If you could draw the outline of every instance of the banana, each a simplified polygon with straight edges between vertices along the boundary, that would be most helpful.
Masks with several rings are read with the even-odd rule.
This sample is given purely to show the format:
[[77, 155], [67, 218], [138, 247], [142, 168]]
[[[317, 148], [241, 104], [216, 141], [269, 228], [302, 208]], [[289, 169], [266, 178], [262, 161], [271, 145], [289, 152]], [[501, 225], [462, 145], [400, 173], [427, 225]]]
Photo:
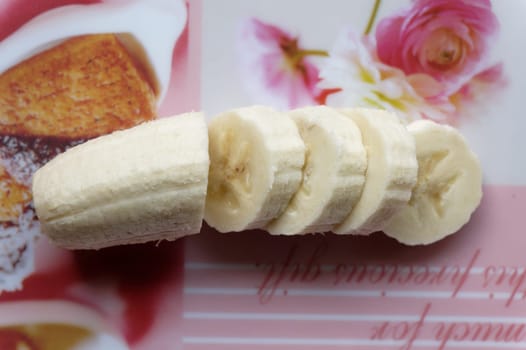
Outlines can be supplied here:
[[226, 232], [262, 228], [284, 211], [292, 197], [299, 187], [301, 181], [305, 152], [305, 147], [295, 124], [287, 115], [262, 106], [251, 106], [228, 111], [212, 119], [209, 124], [209, 153], [211, 162], [205, 212], [205, 221], [220, 232]]
[[381, 110], [360, 108], [336, 110], [325, 106], [306, 107], [283, 113], [261, 105], [230, 110], [212, 119], [207, 127], [203, 113], [190, 113], [151, 121], [82, 143], [57, 156], [35, 172], [32, 181], [33, 202], [42, 230], [56, 245], [71, 249], [97, 249], [110, 246], [166, 239], [171, 240], [199, 232], [203, 221], [221, 232], [263, 229], [273, 234], [298, 234], [332, 231], [338, 234], [369, 234], [379, 230], [407, 245], [429, 244], [458, 231], [470, 218], [482, 198], [482, 174], [479, 162], [460, 133], [453, 128], [428, 121], [415, 121], [405, 128], [395, 114]]
[[361, 131], [363, 142], [367, 151], [368, 162], [363, 190], [360, 198], [349, 215], [333, 231], [339, 234], [344, 234], [348, 233], [365, 235], [380, 230], [387, 221], [409, 201], [412, 189], [416, 182], [418, 167], [416, 157], [414, 140], [395, 114], [382, 110], [357, 108], [359, 109], [345, 109], [341, 111], [357, 124]]
[[367, 163], [366, 152], [363, 145], [360, 131], [352, 119], [346, 117], [335, 110], [324, 106], [307, 107], [291, 111], [289, 115], [295, 121], [306, 147], [305, 163], [303, 169], [303, 176], [300, 188], [293, 197], [283, 214], [269, 224], [265, 229], [272, 234], [294, 234], [324, 232], [329, 231], [349, 214], [360, 196], [364, 182]]
[[102, 136], [71, 148], [53, 159], [35, 172], [32, 183], [33, 199], [42, 230], [58, 246], [73, 249], [96, 249], [114, 245], [146, 242], [154, 240], [173, 240], [182, 236], [199, 232], [202, 224], [206, 194], [209, 163], [207, 126], [202, 113], [188, 113], [182, 115], [150, 121], [129, 129]]
[[418, 174], [418, 180], [408, 205], [394, 216], [382, 230], [388, 235], [407, 245], [429, 244], [439, 240], [457, 231], [467, 222], [480, 203], [482, 196], [482, 171], [478, 160], [459, 131], [449, 126], [439, 124], [426, 120], [419, 120], [408, 125], [408, 131], [414, 136], [419, 167]]

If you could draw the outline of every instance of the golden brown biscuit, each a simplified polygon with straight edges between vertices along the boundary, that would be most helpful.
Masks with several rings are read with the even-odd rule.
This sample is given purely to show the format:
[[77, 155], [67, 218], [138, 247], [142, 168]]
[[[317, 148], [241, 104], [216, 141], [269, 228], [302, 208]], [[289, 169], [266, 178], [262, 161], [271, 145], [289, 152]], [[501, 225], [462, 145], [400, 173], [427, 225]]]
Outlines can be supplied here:
[[31, 194], [29, 188], [16, 182], [5, 170], [0, 163], [0, 227], [4, 224], [10, 223], [12, 224], [16, 223], [19, 217], [23, 212], [24, 208], [28, 205], [31, 199]]
[[74, 139], [94, 137], [118, 129], [128, 128], [143, 121], [153, 119], [156, 114], [156, 99], [155, 94], [144, 73], [114, 34], [78, 36], [38, 54], [18, 64], [0, 75], [0, 135], [60, 136]]

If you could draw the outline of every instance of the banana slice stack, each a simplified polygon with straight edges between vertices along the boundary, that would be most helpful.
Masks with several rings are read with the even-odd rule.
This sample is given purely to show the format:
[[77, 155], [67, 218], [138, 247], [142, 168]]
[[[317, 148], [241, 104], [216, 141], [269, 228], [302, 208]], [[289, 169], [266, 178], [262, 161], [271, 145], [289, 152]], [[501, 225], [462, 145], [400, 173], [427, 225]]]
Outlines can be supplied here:
[[278, 236], [332, 231], [338, 234], [368, 234], [381, 231], [407, 245], [430, 244], [458, 231], [470, 218], [482, 198], [482, 174], [479, 162], [457, 129], [427, 121], [417, 121], [405, 127], [393, 113], [374, 109], [335, 109], [323, 106], [301, 108], [285, 113], [261, 106], [252, 106], [228, 111], [212, 119], [208, 126], [202, 113], [191, 113], [147, 122], [130, 129], [103, 136], [72, 148], [56, 157], [36, 172], [33, 179], [34, 204], [43, 232], [57, 245], [72, 249], [96, 249], [109, 246], [159, 240], [172, 240], [199, 232], [203, 220], [220, 232], [262, 229]]

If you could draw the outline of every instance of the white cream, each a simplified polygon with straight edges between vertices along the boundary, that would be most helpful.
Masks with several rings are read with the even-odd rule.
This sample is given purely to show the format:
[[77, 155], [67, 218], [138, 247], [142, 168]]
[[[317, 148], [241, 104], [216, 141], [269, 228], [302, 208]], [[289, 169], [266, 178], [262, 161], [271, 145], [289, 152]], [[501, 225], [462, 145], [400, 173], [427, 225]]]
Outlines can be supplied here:
[[139, 59], [146, 69], [154, 85], [157, 97], [157, 104], [161, 103], [165, 95], [169, 84], [173, 49], [184, 28], [187, 18], [186, 7], [182, 0], [157, 0], [149, 1], [133, 0], [135, 1], [116, 2], [86, 5], [70, 5], [56, 8], [41, 14], [29, 21], [0, 43], [0, 74], [23, 60], [59, 43], [68, 38], [79, 35], [89, 34], [112, 33], [118, 34], [124, 44], [131, 53]]

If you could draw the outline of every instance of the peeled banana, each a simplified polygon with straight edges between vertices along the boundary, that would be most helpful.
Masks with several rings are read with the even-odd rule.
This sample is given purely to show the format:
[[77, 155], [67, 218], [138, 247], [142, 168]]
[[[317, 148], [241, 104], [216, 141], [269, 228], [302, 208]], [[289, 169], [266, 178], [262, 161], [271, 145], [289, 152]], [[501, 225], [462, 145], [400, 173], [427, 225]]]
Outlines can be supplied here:
[[367, 109], [347, 109], [342, 111], [358, 125], [361, 131], [364, 144], [367, 151], [368, 163], [364, 186], [360, 199], [348, 217], [335, 228], [334, 232], [340, 234], [348, 233], [365, 235], [381, 230], [387, 221], [408, 202], [411, 195], [411, 191], [416, 182], [418, 165], [416, 160], [414, 140], [395, 115], [387, 111]]
[[337, 111], [324, 106], [307, 107], [292, 111], [289, 114], [297, 126], [306, 147], [306, 154], [301, 185], [283, 213], [265, 228], [272, 234], [293, 234], [323, 232], [330, 231], [348, 215], [360, 197], [365, 178], [365, 170], [367, 165], [366, 152], [363, 145], [360, 131], [354, 122]]
[[141, 124], [135, 127], [100, 137], [76, 146], [57, 156], [34, 173], [32, 190], [35, 209], [41, 224], [41, 229], [53, 242], [62, 247], [73, 249], [96, 249], [109, 246], [158, 240], [173, 240], [182, 236], [199, 232], [203, 220], [209, 165], [207, 127], [202, 113], [190, 113], [179, 116], [159, 119]]
[[43, 232], [57, 245], [72, 249], [96, 249], [114, 245], [160, 240], [171, 240], [200, 232], [203, 220], [220, 232], [261, 229], [273, 234], [288, 235], [332, 231], [338, 234], [366, 234], [381, 231], [407, 245], [429, 244], [456, 232], [468, 221], [482, 198], [482, 173], [479, 162], [460, 133], [453, 128], [428, 121], [417, 121], [405, 127], [393, 113], [374, 109], [336, 109], [324, 106], [306, 107], [282, 113], [262, 105], [228, 110], [206, 123], [203, 113], [189, 113], [147, 122], [127, 130], [118, 131], [73, 147], [52, 160], [34, 174], [32, 186], [35, 209]]
[[293, 121], [285, 114], [263, 106], [241, 108], [223, 113], [212, 120], [209, 125], [210, 155], [211, 162], [205, 212], [205, 221], [220, 232], [241, 231], [249, 229], [263, 228], [284, 211], [292, 197], [298, 189], [301, 181], [305, 155], [305, 146]]
[[416, 145], [416, 153], [419, 165], [417, 182], [408, 205], [395, 215], [385, 226], [383, 230], [388, 235], [407, 245], [429, 244], [439, 240], [457, 231], [470, 220], [471, 215], [480, 203], [482, 196], [482, 173], [479, 161], [476, 156], [470, 149], [460, 132], [452, 127], [438, 124], [428, 120], [419, 120], [408, 125], [407, 129], [413, 135]]

